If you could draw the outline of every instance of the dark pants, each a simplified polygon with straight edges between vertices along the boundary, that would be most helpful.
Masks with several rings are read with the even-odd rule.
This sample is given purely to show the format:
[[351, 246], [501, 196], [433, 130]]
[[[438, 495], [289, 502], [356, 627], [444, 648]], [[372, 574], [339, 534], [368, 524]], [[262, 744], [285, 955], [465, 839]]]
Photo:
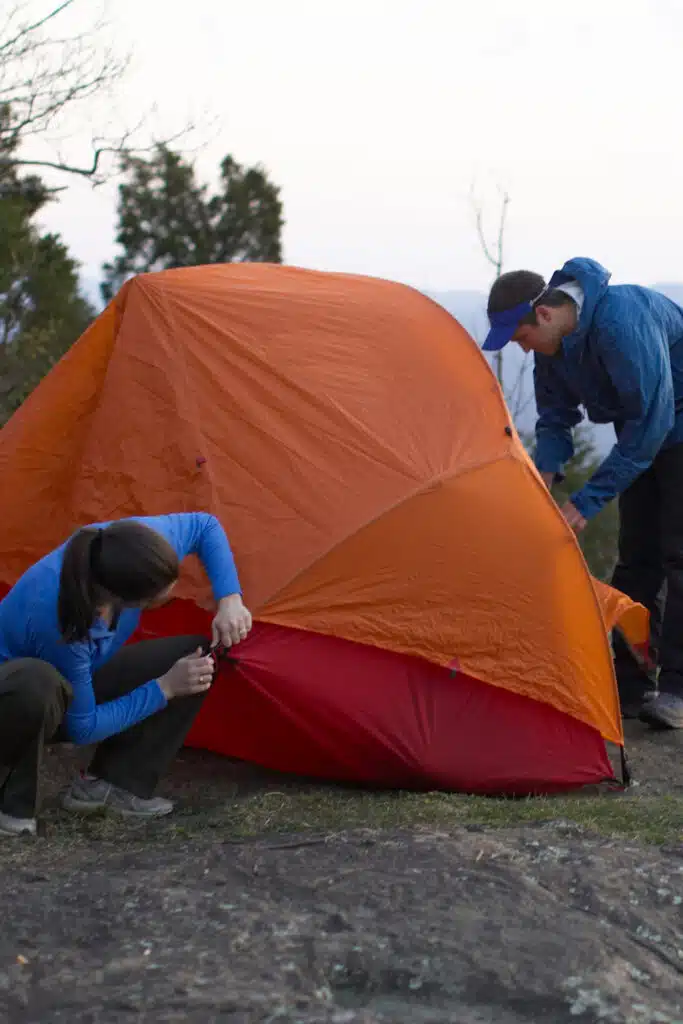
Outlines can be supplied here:
[[[652, 651], [660, 667], [659, 687], [661, 691], [683, 696], [683, 443], [660, 453], [652, 465], [620, 498], [619, 560], [613, 578], [613, 586], [650, 610]], [[637, 701], [651, 685], [617, 636], [615, 640], [616, 671], [622, 703]]]
[[[25, 659], [0, 664], [0, 811], [19, 818], [32, 818], [37, 810], [40, 765], [44, 743], [68, 740], [61, 725], [71, 694], [70, 686], [52, 666], [39, 660]], [[142, 798], [149, 798], [183, 743], [204, 698], [202, 694], [171, 700], [165, 708], [127, 730], [109, 738], [97, 745], [89, 772]], [[183, 636], [142, 642], [122, 649], [93, 676], [93, 687], [98, 704], [123, 696], [142, 684], [167, 672], [177, 660], [206, 645], [205, 638]]]

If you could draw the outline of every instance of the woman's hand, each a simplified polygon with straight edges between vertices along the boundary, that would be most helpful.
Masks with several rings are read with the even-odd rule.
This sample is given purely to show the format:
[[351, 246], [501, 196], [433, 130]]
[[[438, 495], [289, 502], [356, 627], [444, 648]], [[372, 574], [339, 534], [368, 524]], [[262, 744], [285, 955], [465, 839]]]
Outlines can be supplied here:
[[214, 660], [209, 656], [203, 655], [202, 649], [198, 648], [196, 652], [177, 661], [169, 671], [157, 681], [167, 700], [202, 693], [210, 688], [214, 671]]
[[218, 605], [218, 609], [212, 624], [212, 647], [221, 644], [225, 647], [230, 647], [246, 638], [252, 627], [252, 616], [243, 603], [241, 595], [233, 594], [221, 600]]

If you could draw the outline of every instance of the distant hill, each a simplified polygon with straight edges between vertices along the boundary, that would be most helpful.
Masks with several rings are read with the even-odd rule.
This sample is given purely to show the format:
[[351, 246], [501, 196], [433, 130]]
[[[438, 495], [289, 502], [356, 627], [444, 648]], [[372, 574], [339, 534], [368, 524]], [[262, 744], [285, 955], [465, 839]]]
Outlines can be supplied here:
[[488, 324], [486, 313], [486, 294], [478, 291], [453, 290], [442, 292], [428, 292], [427, 294], [451, 313], [468, 332], [479, 342], [483, 342]]

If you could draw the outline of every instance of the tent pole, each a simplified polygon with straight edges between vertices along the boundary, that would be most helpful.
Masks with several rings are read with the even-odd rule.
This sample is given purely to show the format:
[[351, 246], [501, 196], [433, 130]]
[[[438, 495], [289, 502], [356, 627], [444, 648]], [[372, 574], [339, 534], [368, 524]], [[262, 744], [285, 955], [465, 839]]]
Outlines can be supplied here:
[[628, 789], [631, 786], [632, 778], [627, 755], [624, 744], [620, 748], [621, 768], [622, 782], [624, 789]]

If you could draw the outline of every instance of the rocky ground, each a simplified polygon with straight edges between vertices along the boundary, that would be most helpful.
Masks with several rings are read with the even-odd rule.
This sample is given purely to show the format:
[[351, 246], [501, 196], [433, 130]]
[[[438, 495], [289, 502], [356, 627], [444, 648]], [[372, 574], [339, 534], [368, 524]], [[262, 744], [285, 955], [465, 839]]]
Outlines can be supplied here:
[[[140, 828], [111, 821], [68, 821], [53, 808], [54, 793], [72, 766], [62, 753], [48, 757], [46, 781], [48, 809], [41, 839], [2, 842], [0, 886], [3, 914], [0, 936], [0, 1020], [20, 1024], [139, 1022], [277, 1022], [515, 1024], [519, 1022], [636, 1024], [683, 1023], [683, 842], [673, 837], [677, 820], [683, 833], [683, 738], [673, 734], [656, 736], [632, 725], [629, 740], [638, 785], [628, 796], [545, 802], [547, 822], [528, 820], [537, 803], [416, 797], [407, 802], [300, 786], [218, 759], [185, 751], [168, 785], [182, 799], [177, 821]], [[636, 823], [640, 812], [667, 816], [664, 846], [642, 840], [635, 825], [618, 836], [620, 815]]]

